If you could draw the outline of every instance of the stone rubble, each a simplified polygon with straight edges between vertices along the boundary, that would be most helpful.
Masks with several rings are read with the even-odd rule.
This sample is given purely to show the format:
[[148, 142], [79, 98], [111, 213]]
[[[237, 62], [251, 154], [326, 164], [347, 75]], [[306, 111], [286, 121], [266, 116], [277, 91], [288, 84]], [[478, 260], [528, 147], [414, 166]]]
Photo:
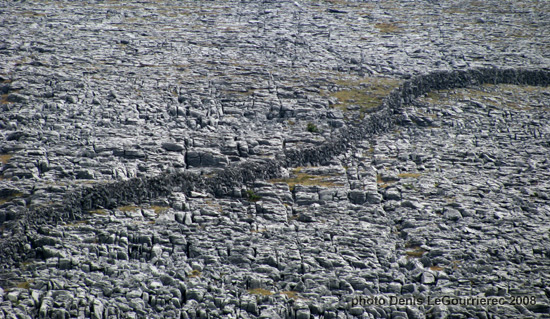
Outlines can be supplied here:
[[[451, 1], [307, 1], [207, 2], [163, 1], [12, 2], [1, 10], [0, 115], [0, 318], [445, 318], [550, 317], [549, 136], [550, 6], [547, 2]], [[351, 299], [356, 296], [536, 296], [537, 305], [485, 307], [465, 306], [352, 306]]]

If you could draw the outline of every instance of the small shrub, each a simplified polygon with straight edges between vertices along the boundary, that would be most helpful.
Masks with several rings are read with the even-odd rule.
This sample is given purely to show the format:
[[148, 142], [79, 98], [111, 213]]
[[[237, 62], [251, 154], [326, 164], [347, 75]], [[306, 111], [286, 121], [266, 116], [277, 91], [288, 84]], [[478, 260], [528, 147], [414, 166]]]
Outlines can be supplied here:
[[255, 194], [253, 190], [247, 190], [246, 193], [247, 193], [247, 197], [249, 201], [254, 202], [259, 201], [262, 197], [256, 194]]
[[316, 125], [312, 123], [308, 123], [306, 129], [307, 127], [307, 131], [313, 133], [318, 133], [319, 131], [319, 130]]

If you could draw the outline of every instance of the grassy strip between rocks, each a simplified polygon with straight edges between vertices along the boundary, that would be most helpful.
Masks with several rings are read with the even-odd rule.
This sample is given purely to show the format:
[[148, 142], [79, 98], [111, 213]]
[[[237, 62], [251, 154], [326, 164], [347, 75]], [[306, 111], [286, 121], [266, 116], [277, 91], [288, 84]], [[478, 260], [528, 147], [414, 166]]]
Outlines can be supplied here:
[[391, 78], [375, 77], [366, 77], [368, 78], [356, 79], [343, 79], [337, 80], [333, 83], [340, 89], [333, 92], [328, 92], [322, 91], [321, 94], [337, 98], [338, 103], [332, 106], [338, 108], [344, 111], [352, 111], [357, 109], [362, 115], [370, 109], [377, 107], [381, 104], [383, 100], [394, 88], [398, 87], [401, 82], [400, 80]]
[[11, 154], [0, 154], [0, 164], [1, 162], [3, 166], [4, 165], [8, 163], [8, 161], [14, 156]]
[[292, 177], [286, 178], [268, 180], [272, 183], [287, 183], [289, 187], [292, 191], [296, 185], [310, 186], [314, 186], [333, 187], [343, 186], [343, 184], [329, 180], [333, 178], [337, 175], [312, 175], [305, 173], [300, 172], [304, 167], [298, 167], [292, 171]]
[[187, 278], [200, 278], [202, 274], [200, 270], [195, 269], [193, 270], [192, 270], [190, 274], [188, 274]]
[[[249, 294], [263, 296], [270, 296], [275, 294], [271, 291], [263, 288], [255, 288], [253, 289], [249, 289], [248, 292]], [[287, 298], [295, 300], [301, 299], [305, 299], [301, 297], [300, 297], [297, 292], [293, 291], [281, 291], [283, 292], [279, 292], [279, 294], [287, 296]]]
[[[484, 84], [477, 87], [440, 90], [431, 91], [419, 100], [434, 104], [441, 103], [445, 101], [467, 101], [472, 100], [486, 104], [502, 108], [510, 108], [520, 110], [532, 110], [533, 106], [527, 106], [517, 102], [518, 96], [527, 95], [545, 95], [548, 89], [545, 87], [525, 85], [501, 84]], [[496, 97], [500, 95], [502, 97]]]
[[[156, 215], [159, 215], [164, 213], [169, 210], [170, 207], [164, 206], [153, 205], [149, 207], [143, 207], [146, 209], [152, 209]], [[138, 206], [130, 205], [126, 205], [128, 206], [122, 206], [117, 208], [119, 211], [124, 212], [129, 212], [136, 211], [142, 209], [142, 207]]]
[[23, 193], [17, 192], [15, 193], [13, 193], [7, 196], [1, 197], [0, 200], [0, 205], [10, 201], [16, 198], [23, 196]]
[[385, 22], [383, 23], [379, 23], [375, 24], [375, 28], [379, 30], [379, 32], [384, 33], [392, 33], [396, 32], [400, 30], [400, 28], [397, 24], [389, 22]]
[[[385, 188], [398, 181], [398, 179], [393, 179], [389, 179], [383, 178], [381, 174], [377, 174], [377, 183], [380, 188]], [[423, 174], [419, 173], [403, 173], [396, 175], [399, 179], [416, 178], [420, 177]], [[410, 184], [406, 184], [408, 185], [403, 185], [407, 188], [410, 189], [414, 188], [414, 186]]]

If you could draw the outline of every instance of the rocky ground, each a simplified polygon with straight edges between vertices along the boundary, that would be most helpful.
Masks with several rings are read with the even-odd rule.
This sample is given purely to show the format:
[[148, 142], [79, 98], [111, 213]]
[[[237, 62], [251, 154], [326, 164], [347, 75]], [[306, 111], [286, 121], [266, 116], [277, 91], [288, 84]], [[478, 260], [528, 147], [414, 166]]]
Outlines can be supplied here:
[[[339, 155], [317, 160], [323, 165], [286, 165], [276, 177], [235, 185], [230, 196], [194, 189], [147, 196], [113, 207], [95, 205], [77, 218], [28, 226], [41, 211], [64, 204], [68, 195], [105, 185], [181, 172], [197, 174], [206, 180], [234, 166], [274, 159], [291, 151], [326, 145], [337, 133], [369, 121], [372, 112], [393, 89], [414, 76], [442, 70], [451, 71], [478, 68], [521, 68], [550, 71], [550, 3], [542, 1], [332, 1], [80, 1], [2, 2], [0, 37], [0, 223], [2, 248], [23, 238], [32, 258], [0, 252], [0, 318], [505, 318], [550, 318], [550, 91], [548, 86], [488, 84], [430, 92], [393, 111], [391, 128], [373, 137], [348, 143]], [[403, 305], [354, 305], [358, 297], [505, 297], [505, 306]], [[528, 296], [530, 305], [509, 305], [514, 296]]]

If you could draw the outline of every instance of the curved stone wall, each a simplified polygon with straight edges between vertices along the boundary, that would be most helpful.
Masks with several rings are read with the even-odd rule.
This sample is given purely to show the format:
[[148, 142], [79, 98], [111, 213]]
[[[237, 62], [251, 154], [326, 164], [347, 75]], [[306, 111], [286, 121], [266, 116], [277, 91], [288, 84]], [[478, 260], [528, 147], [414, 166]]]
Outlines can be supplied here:
[[478, 69], [434, 72], [412, 78], [404, 82], [386, 97], [381, 105], [357, 124], [350, 124], [324, 143], [316, 147], [305, 149], [288, 149], [275, 159], [261, 160], [250, 160], [244, 163], [231, 166], [213, 176], [207, 177], [188, 172], [166, 174], [149, 178], [136, 178], [125, 181], [85, 188], [67, 194], [63, 203], [51, 206], [45, 209], [25, 212], [25, 216], [18, 216], [10, 222], [12, 235], [0, 241], [0, 262], [4, 267], [34, 257], [33, 236], [41, 225], [48, 223], [60, 223], [83, 218], [88, 210], [96, 208], [112, 208], [131, 203], [138, 203], [145, 200], [167, 195], [174, 191], [184, 192], [188, 194], [192, 191], [198, 191], [220, 196], [231, 195], [234, 188], [242, 186], [249, 182], [280, 177], [283, 168], [322, 164], [349, 149], [356, 142], [392, 128], [395, 113], [402, 106], [409, 103], [418, 97], [431, 91], [488, 84], [507, 84], [545, 86], [550, 85], [550, 70], [542, 69], [507, 69], [486, 68]]

